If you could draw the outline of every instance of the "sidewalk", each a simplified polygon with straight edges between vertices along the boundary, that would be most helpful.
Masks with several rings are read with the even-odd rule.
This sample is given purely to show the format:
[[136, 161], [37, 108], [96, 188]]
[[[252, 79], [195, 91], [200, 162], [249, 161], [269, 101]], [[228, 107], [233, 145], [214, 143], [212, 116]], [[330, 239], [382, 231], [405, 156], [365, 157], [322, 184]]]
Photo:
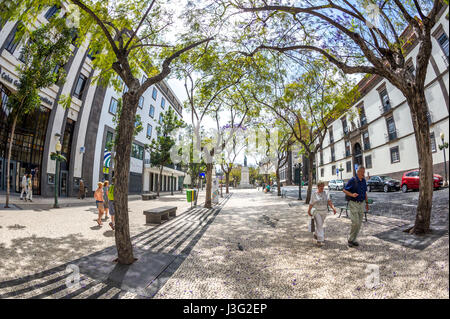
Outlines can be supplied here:
[[[54, 204], [54, 197], [33, 196], [33, 200], [32, 202], [20, 200], [20, 195], [15, 193], [10, 195], [9, 203], [10, 209], [4, 208], [6, 199], [5, 193], [0, 193], [0, 210], [45, 210], [52, 209]], [[84, 199], [79, 199], [75, 197], [58, 197], [58, 203], [61, 208], [66, 207], [74, 207], [91, 206], [95, 206], [95, 201], [93, 197], [87, 197]], [[137, 194], [135, 195], [129, 195], [128, 198], [129, 201], [141, 200], [141, 194]], [[161, 192], [159, 197], [172, 197], [171, 192]], [[178, 191], [174, 193], [174, 196], [182, 194]], [[182, 195], [186, 196], [184, 190]]]

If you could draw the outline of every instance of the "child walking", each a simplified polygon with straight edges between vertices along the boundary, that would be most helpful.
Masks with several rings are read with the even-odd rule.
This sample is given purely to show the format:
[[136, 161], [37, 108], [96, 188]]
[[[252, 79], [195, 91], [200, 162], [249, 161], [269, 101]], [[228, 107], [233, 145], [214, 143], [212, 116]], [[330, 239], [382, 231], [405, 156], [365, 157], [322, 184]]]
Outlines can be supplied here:
[[[334, 212], [336, 215], [336, 210], [331, 200], [328, 192], [324, 191], [325, 182], [319, 181], [317, 183], [317, 191], [313, 193], [311, 199], [310, 204], [308, 210], [308, 216], [314, 217], [315, 225], [315, 229], [314, 238], [319, 246], [322, 246], [324, 243], [324, 231], [323, 227], [328, 211], [327, 204]], [[315, 208], [314, 214], [310, 214], [313, 207]]]

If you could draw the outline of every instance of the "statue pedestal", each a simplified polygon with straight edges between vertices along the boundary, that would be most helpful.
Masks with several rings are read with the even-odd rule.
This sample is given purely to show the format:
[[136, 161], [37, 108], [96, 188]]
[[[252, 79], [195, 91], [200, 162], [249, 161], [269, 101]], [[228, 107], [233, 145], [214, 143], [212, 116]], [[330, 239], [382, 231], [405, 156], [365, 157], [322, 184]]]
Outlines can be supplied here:
[[253, 187], [249, 182], [249, 171], [248, 167], [245, 167], [245, 166], [241, 168], [241, 180], [238, 188], [244, 189], [253, 188]]

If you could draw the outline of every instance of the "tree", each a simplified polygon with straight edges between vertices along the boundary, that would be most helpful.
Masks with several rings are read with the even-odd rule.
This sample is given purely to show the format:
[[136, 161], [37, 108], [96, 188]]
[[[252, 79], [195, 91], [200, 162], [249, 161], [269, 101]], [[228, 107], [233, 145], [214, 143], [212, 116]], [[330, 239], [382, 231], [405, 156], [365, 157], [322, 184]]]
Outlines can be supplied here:
[[[19, 1], [5, 0], [8, 19], [23, 21], [24, 25], [32, 25], [41, 11], [43, 7], [56, 4], [61, 7], [68, 3], [73, 6], [67, 8], [69, 12], [69, 17], [76, 16], [78, 40], [77, 44], [90, 44], [91, 51], [97, 53], [93, 62], [94, 66], [101, 71], [98, 80], [105, 86], [111, 83], [118, 86], [117, 74], [129, 89], [122, 96], [123, 106], [123, 111], [120, 115], [119, 122], [117, 129], [115, 160], [115, 175], [113, 181], [115, 185], [115, 202], [116, 220], [115, 235], [118, 257], [117, 261], [122, 264], [130, 264], [135, 261], [129, 231], [128, 202], [128, 189], [131, 148], [136, 114], [139, 100], [143, 93], [151, 86], [162, 81], [170, 74], [172, 62], [190, 50], [212, 40], [212, 38], [191, 30], [184, 34], [178, 32], [177, 44], [166, 42], [164, 38], [173, 22], [171, 13], [165, 9], [163, 1], [149, 0], [135, 0], [114, 2], [89, 0], [69, 0], [65, 2], [58, 0], [31, 0]], [[145, 77], [141, 82], [143, 72]]]
[[[427, 117], [428, 108], [425, 96], [425, 80], [431, 55], [432, 45], [431, 31], [448, 6], [448, 1], [436, 0], [432, 2], [391, 0], [378, 3], [374, 1], [360, 1], [335, 0], [302, 2], [297, 6], [279, 1], [269, 5], [266, 1], [240, 0], [230, 0], [231, 4], [244, 14], [249, 13], [253, 23], [245, 25], [244, 29], [253, 45], [245, 54], [250, 55], [257, 51], [266, 49], [273, 50], [294, 56], [308, 56], [314, 59], [315, 53], [323, 56], [347, 74], [361, 73], [380, 76], [390, 81], [405, 97], [411, 113], [415, 136], [420, 170], [420, 189], [415, 224], [409, 231], [416, 234], [429, 232], [433, 191], [433, 164], [430, 143], [430, 135]], [[418, 52], [415, 62], [415, 72], [411, 72], [411, 65], [407, 63], [406, 55], [413, 42], [418, 44]], [[263, 39], [255, 45], [255, 38]]]
[[[29, 34], [28, 41], [24, 46], [21, 52], [21, 58], [22, 62], [18, 67], [19, 83], [17, 91], [9, 96], [7, 103], [7, 107], [10, 112], [8, 118], [11, 122], [11, 130], [8, 149], [8, 160], [7, 167], [10, 167], [12, 148], [17, 121], [22, 117], [39, 109], [41, 105], [41, 100], [38, 93], [42, 89], [50, 86], [57, 82], [63, 83], [65, 79], [65, 73], [63, 69], [58, 67], [67, 62], [71, 53], [69, 47], [71, 40], [71, 33], [69, 29], [65, 27], [64, 21], [53, 19], [52, 23], [42, 26]], [[10, 171], [8, 168], [7, 173], [7, 188], [5, 208], [9, 208], [10, 182]], [[22, 29], [20, 36], [26, 35], [26, 30]]]
[[185, 123], [176, 116], [173, 110], [170, 107], [162, 116], [160, 125], [156, 128], [157, 132], [157, 138], [152, 141], [149, 147], [150, 151], [150, 163], [154, 166], [159, 166], [160, 171], [159, 174], [159, 178], [157, 184], [157, 196], [159, 196], [160, 188], [162, 181], [162, 173], [164, 166], [168, 165], [172, 163], [170, 151], [175, 144], [175, 138], [170, 134], [178, 129], [185, 127]]

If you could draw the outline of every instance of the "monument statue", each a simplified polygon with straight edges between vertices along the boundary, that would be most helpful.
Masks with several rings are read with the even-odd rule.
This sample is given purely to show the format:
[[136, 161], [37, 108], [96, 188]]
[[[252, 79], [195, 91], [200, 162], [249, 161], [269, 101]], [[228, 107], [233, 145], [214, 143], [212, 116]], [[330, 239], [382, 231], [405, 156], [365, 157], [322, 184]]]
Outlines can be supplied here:
[[244, 156], [244, 165], [245, 166], [241, 167], [241, 179], [240, 183], [239, 188], [252, 188], [252, 186], [249, 182], [249, 170], [247, 166], [247, 158], [245, 154]]

